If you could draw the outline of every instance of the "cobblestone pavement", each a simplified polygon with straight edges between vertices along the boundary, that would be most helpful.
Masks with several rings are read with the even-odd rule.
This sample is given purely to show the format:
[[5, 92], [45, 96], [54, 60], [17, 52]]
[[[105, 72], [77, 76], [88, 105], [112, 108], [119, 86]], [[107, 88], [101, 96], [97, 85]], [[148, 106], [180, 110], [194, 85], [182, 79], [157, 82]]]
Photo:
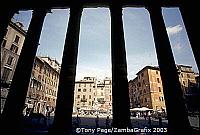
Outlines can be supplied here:
[[[92, 134], [105, 135], [110, 134], [109, 131], [110, 130], [116, 130], [111, 127], [112, 119], [112, 117], [109, 117], [109, 125], [107, 122], [107, 128], [106, 125], [106, 117], [104, 116], [100, 116], [98, 122], [98, 127], [96, 127], [96, 116], [78, 116], [79, 120], [77, 124], [77, 116], [73, 116], [73, 120], [72, 124], [73, 128], [73, 135], [81, 135]], [[141, 118], [131, 117], [132, 128], [126, 129], [127, 130], [135, 130], [136, 132], [139, 130], [146, 133], [133, 133], [131, 134], [140, 135], [151, 135], [148, 132], [149, 129], [155, 128], [159, 130], [163, 130], [160, 132], [164, 132], [165, 128], [167, 128], [168, 121], [166, 119], [162, 119], [162, 126], [163, 127], [159, 126], [159, 122], [158, 119], [151, 118], [151, 127], [149, 124], [149, 120], [142, 117]], [[42, 122], [41, 120], [39, 126], [35, 126], [37, 127], [32, 126], [31, 128], [25, 128], [27, 135], [47, 135], [48, 128], [46, 127], [42, 127]], [[53, 121], [53, 117], [52, 117], [50, 118], [49, 118], [47, 123], [48, 127], [50, 127]], [[164, 135], [167, 133], [155, 133], [152, 135]], [[192, 118], [193, 125], [197, 125], [195, 120], [196, 119]], [[33, 125], [37, 123], [38, 122], [33, 120], [31, 124]], [[117, 130], [121, 130], [122, 133], [124, 129], [119, 129]]]

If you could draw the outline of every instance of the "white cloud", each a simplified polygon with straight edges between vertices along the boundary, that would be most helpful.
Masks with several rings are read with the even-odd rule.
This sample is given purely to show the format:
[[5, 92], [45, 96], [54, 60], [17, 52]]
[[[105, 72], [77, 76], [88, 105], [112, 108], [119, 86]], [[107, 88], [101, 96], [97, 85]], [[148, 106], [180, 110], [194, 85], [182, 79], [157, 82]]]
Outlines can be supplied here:
[[175, 26], [170, 26], [166, 28], [167, 31], [169, 35], [173, 35], [179, 33], [181, 30], [182, 32], [182, 28], [183, 29], [181, 25], [180, 24]]

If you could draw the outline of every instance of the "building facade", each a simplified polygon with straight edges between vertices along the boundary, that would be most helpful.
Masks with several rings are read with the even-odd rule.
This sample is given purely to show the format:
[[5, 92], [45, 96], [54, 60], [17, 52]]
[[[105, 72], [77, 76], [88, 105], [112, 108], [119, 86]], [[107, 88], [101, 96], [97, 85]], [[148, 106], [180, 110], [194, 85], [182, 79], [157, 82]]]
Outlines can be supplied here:
[[84, 79], [79, 81], [76, 81], [75, 84], [74, 104], [74, 111], [83, 110], [98, 111], [102, 112], [102, 111], [106, 112], [111, 110], [112, 106], [112, 90], [111, 92], [112, 86], [112, 82], [111, 78], [106, 77], [104, 80], [98, 80], [94, 77], [84, 77]]
[[137, 73], [137, 77], [129, 82], [129, 87], [131, 104], [131, 108], [140, 107], [146, 107], [150, 108], [154, 110], [160, 110], [165, 109], [164, 95], [163, 94], [162, 83], [160, 75], [159, 69], [160, 68], [156, 67], [147, 66], [145, 67]]
[[177, 65], [177, 67], [179, 75], [179, 80], [183, 91], [185, 103], [188, 111], [190, 113], [200, 112], [200, 106], [198, 102], [200, 95], [199, 86], [199, 82], [198, 77], [199, 79], [199, 74], [192, 71], [192, 67], [191, 66], [181, 65]]
[[41, 113], [46, 114], [47, 111], [52, 111], [54, 110], [56, 105], [56, 101], [58, 86], [60, 67], [59, 63], [57, 61], [52, 59], [48, 57], [42, 57], [36, 56], [32, 71], [30, 82], [27, 94], [26, 103], [28, 104], [32, 104], [33, 108], [33, 112]]
[[177, 69], [179, 74], [179, 80], [182, 87], [182, 88], [184, 95], [190, 92], [190, 90], [192, 87], [196, 87], [197, 82], [196, 81], [195, 76], [196, 78], [196, 75], [192, 69], [192, 67], [191, 66], [181, 65], [177, 65]]
[[[129, 90], [130, 104], [131, 108], [140, 107], [147, 107], [152, 109], [155, 111], [162, 111], [166, 109], [162, 83], [159, 67], [147, 66], [141, 70], [137, 73], [137, 77], [132, 80], [129, 81]], [[176, 65], [179, 75], [179, 80], [182, 87], [183, 93], [185, 95], [190, 91], [192, 87], [196, 86], [195, 74], [191, 66], [181, 65]]]
[[22, 24], [23, 23], [18, 22], [14, 23], [15, 22], [10, 21], [5, 35], [1, 44], [1, 112], [3, 108], [5, 103], [8, 92], [9, 84], [10, 86], [13, 77], [18, 60], [23, 44], [25, 39], [26, 33]]
[[83, 80], [77, 81], [75, 82], [75, 86], [74, 103], [74, 108], [75, 110], [73, 111], [83, 110], [81, 109], [87, 110], [91, 110], [93, 109], [93, 105], [95, 100], [95, 91], [97, 87], [96, 81], [97, 82], [95, 77], [84, 77]]
[[1, 83], [5, 83], [10, 84], [10, 83], [12, 80], [19, 56], [25, 39], [26, 33], [26, 32], [23, 27], [23, 25], [19, 22], [14, 23], [14, 22], [11, 21], [8, 26], [7, 29], [7, 31], [1, 44]]

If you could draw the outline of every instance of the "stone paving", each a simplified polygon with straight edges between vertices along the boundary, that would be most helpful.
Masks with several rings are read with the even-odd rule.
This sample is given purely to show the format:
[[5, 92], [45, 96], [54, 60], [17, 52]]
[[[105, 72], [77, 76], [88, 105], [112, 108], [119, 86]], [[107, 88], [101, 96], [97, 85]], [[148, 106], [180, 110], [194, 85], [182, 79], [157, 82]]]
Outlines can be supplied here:
[[[79, 116], [79, 123], [75, 123], [77, 122], [77, 116], [73, 116], [73, 120], [72, 124], [73, 128], [73, 135], [77, 135], [96, 134], [100, 135], [111, 134], [107, 131], [110, 129], [110, 130], [114, 130], [111, 126], [112, 121], [112, 117], [108, 117], [110, 118], [109, 126], [108, 124], [106, 128], [106, 117], [104, 116], [100, 116], [99, 118], [98, 125], [98, 129], [96, 127], [96, 116]], [[147, 135], [151, 133], [147, 133], [148, 129], [156, 128], [163, 131], [160, 133], [153, 133], [153, 135], [164, 135], [167, 133], [161, 133], [164, 131], [164, 128], [167, 128], [168, 121], [166, 119], [162, 119], [162, 126], [163, 127], [159, 126], [159, 122], [158, 119], [151, 118], [151, 127], [150, 127], [148, 118], [145, 120], [142, 116], [141, 118], [131, 117], [131, 121], [132, 125], [131, 130], [135, 130], [136, 132], [139, 130], [146, 133], [133, 133], [131, 134], [140, 135]], [[41, 120], [40, 123], [38, 126], [33, 126], [39, 121], [35, 120], [34, 120], [30, 123], [33, 125], [26, 125], [27, 127], [29, 126], [29, 128], [25, 128], [24, 130], [26, 131], [27, 135], [47, 135], [48, 128], [43, 125]], [[48, 127], [51, 126], [51, 125], [53, 121], [53, 117], [52, 117], [48, 119], [47, 123]], [[195, 120], [193, 119], [192, 119], [193, 121]], [[98, 130], [98, 134], [97, 131], [97, 129]]]

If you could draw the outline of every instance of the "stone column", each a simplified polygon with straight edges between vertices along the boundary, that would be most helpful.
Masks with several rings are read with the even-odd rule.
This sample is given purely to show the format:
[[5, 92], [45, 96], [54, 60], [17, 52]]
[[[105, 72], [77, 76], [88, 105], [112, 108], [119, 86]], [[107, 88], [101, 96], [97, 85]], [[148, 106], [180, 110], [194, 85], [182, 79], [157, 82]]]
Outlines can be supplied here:
[[26, 36], [22, 50], [18, 60], [18, 64], [17, 64], [9, 92], [7, 98], [3, 112], [1, 116], [2, 122], [3, 120], [4, 126], [9, 126], [11, 130], [6, 130], [6, 132], [12, 131], [12, 134], [14, 131], [12, 130], [16, 130], [16, 135], [18, 131], [19, 132], [21, 124], [22, 114], [28, 89], [30, 79], [34, 60], [36, 53], [42, 28], [44, 19], [47, 11], [42, 9], [37, 9], [33, 11], [32, 19]]
[[161, 9], [162, 8], [157, 5], [153, 5], [152, 3], [146, 6], [150, 14], [151, 23], [154, 37], [155, 47], [156, 49], [158, 62], [162, 81], [165, 100], [168, 118], [168, 134], [174, 134], [172, 135], [178, 134], [182, 132], [186, 134], [190, 134], [191, 133], [190, 126], [185, 105], [184, 103], [183, 94], [179, 80], [177, 71], [174, 59], [169, 40], [164, 22], [162, 15]]
[[0, 23], [1, 21], [0, 26], [0, 43], [2, 43], [4, 36], [5, 36], [8, 25], [11, 20], [11, 19], [18, 10], [16, 9], [12, 9], [6, 8], [8, 9], [3, 10], [1, 14], [0, 15]]
[[113, 114], [113, 125], [114, 127], [123, 128], [130, 126], [130, 112], [129, 93], [128, 87], [127, 72], [126, 53], [125, 46], [124, 35], [122, 17], [122, 7], [120, 4], [116, 4], [116, 2], [114, 2], [110, 4], [111, 25], [111, 47], [112, 67], [112, 84]]
[[71, 134], [72, 128], [72, 114], [73, 110], [74, 94], [75, 83], [76, 69], [77, 62], [78, 48], [79, 41], [80, 23], [82, 11], [82, 7], [71, 7], [70, 10], [70, 15], [67, 32], [65, 42], [61, 68], [59, 82], [57, 98], [56, 105], [55, 115], [53, 125], [51, 129], [49, 130], [49, 134], [54, 135], [57, 133], [64, 135], [66, 135]]
[[[181, 1], [181, 4], [179, 8], [185, 25], [189, 39], [190, 43], [194, 56], [194, 57], [196, 61], [197, 67], [198, 65], [198, 69], [200, 72], [200, 48], [198, 44], [199, 40], [199, 36], [198, 38], [197, 33], [199, 33], [198, 28], [199, 26], [197, 25], [199, 20], [198, 20], [196, 15], [195, 17], [196, 12], [194, 10], [190, 10], [195, 7], [192, 6], [196, 3], [189, 1], [191, 2], [187, 2], [187, 0], [184, 1]], [[197, 2], [196, 4], [198, 5]]]

